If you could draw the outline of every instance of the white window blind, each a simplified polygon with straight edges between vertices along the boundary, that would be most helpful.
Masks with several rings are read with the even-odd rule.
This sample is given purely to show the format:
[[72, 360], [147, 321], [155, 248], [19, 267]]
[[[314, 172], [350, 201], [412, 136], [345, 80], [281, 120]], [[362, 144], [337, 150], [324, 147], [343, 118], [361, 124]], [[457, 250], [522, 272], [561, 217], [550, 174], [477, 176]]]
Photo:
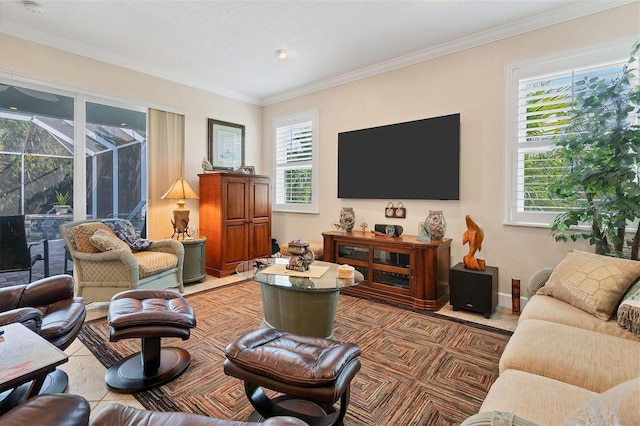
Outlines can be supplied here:
[[275, 210], [282, 211], [313, 213], [318, 213], [317, 187], [319, 171], [317, 153], [317, 112], [311, 112], [289, 117], [281, 118], [274, 120], [274, 130]]
[[620, 74], [627, 59], [631, 43], [619, 47], [599, 50], [591, 53], [583, 53], [554, 60], [543, 60], [511, 67], [509, 86], [509, 128], [507, 144], [507, 184], [506, 223], [547, 227], [558, 214], [568, 207], [561, 200], [552, 198], [547, 186], [568, 167], [551, 153], [554, 141], [568, 124], [567, 115], [576, 91], [576, 82], [596, 76], [601, 79], [612, 78]]

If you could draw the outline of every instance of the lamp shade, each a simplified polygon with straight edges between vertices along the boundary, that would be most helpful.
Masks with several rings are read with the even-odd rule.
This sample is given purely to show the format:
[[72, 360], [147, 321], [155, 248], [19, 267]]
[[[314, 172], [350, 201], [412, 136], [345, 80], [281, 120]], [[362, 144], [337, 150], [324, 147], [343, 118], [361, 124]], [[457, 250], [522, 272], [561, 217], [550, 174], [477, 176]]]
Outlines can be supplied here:
[[199, 199], [199, 197], [193, 190], [190, 186], [187, 181], [182, 178], [178, 178], [169, 189], [161, 198], [164, 199], [176, 199], [180, 200], [187, 199]]

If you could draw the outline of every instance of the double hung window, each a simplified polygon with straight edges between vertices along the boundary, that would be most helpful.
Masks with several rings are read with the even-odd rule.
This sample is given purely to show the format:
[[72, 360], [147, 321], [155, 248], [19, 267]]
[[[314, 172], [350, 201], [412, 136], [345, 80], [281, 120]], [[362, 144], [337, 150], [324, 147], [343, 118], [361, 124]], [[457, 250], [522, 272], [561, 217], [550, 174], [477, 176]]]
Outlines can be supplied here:
[[318, 153], [318, 111], [314, 111], [292, 116], [275, 119], [273, 123], [274, 161], [275, 182], [274, 189], [275, 197], [274, 210], [304, 213], [318, 213], [318, 184], [319, 180]]
[[562, 200], [554, 199], [548, 189], [549, 184], [569, 166], [552, 154], [554, 141], [568, 125], [568, 113], [576, 91], [576, 82], [595, 77], [602, 79], [612, 78], [620, 74], [627, 60], [632, 43], [622, 43], [618, 45], [602, 47], [553, 58], [548, 58], [510, 66], [508, 70], [508, 128], [506, 148], [506, 191], [505, 222], [509, 224], [536, 226], [548, 226], [558, 214], [568, 207]]

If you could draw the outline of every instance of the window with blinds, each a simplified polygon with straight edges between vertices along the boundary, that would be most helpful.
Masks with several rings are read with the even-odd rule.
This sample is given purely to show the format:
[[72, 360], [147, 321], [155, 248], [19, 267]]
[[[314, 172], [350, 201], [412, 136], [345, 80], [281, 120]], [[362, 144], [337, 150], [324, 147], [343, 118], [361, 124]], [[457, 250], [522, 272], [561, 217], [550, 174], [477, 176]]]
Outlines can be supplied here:
[[318, 112], [312, 112], [274, 120], [274, 159], [275, 181], [274, 189], [275, 199], [274, 210], [283, 211], [307, 213], [318, 213], [318, 181], [317, 130]]
[[597, 77], [601, 79], [613, 78], [621, 73], [628, 58], [628, 44], [619, 47], [604, 49], [589, 53], [585, 52], [555, 60], [546, 59], [512, 67], [509, 71], [509, 129], [507, 145], [507, 184], [509, 188], [507, 193], [506, 222], [512, 224], [539, 226], [548, 226], [558, 214], [570, 207], [560, 200], [553, 198], [547, 186], [569, 166], [552, 154], [554, 140], [560, 136], [568, 125], [568, 113], [576, 91], [576, 83], [588, 78]]

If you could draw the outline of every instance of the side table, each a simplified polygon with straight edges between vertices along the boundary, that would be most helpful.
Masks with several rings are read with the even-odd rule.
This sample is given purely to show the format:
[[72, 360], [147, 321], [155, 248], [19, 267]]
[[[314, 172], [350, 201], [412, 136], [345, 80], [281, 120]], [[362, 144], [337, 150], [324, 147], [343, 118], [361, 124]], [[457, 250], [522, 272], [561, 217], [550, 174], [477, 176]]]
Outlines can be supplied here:
[[184, 284], [204, 281], [206, 277], [205, 266], [205, 247], [206, 237], [195, 237], [197, 238], [180, 240], [184, 247], [183, 280]]
[[484, 271], [467, 269], [463, 263], [459, 263], [450, 269], [450, 302], [454, 311], [461, 309], [477, 312], [484, 314], [485, 318], [489, 318], [496, 308], [498, 301], [498, 267], [487, 266]]

